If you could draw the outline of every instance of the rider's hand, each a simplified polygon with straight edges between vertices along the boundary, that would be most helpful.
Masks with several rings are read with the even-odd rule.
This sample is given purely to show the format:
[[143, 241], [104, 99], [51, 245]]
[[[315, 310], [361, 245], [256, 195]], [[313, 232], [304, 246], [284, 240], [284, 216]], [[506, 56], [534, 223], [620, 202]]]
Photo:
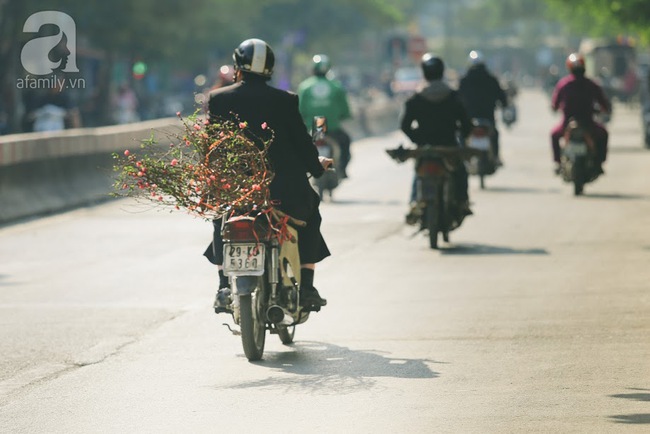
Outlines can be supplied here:
[[333, 159], [321, 156], [319, 156], [319, 160], [323, 168], [326, 170], [333, 166], [334, 161], [333, 160]]

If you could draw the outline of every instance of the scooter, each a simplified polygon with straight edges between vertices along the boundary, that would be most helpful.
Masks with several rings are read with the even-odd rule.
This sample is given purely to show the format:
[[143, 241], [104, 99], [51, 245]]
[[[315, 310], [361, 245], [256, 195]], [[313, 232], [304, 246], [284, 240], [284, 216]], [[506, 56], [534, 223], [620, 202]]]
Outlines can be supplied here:
[[495, 173], [498, 167], [494, 151], [493, 142], [495, 133], [493, 125], [489, 119], [473, 118], [472, 123], [473, 127], [467, 139], [467, 146], [479, 152], [470, 158], [466, 163], [466, 167], [469, 174], [478, 176], [480, 180], [480, 188], [485, 189], [485, 177]]
[[[312, 134], [313, 142], [318, 150], [319, 155], [328, 158], [332, 158], [335, 162], [335, 166], [340, 161], [339, 154], [340, 154], [338, 144], [334, 138], [327, 134], [327, 124], [325, 116], [315, 116], [312, 125]], [[333, 193], [339, 183], [339, 178], [337, 170], [334, 167], [325, 171], [321, 177], [317, 178], [310, 178], [312, 185], [322, 199], [326, 192], [331, 202], [333, 200]]]

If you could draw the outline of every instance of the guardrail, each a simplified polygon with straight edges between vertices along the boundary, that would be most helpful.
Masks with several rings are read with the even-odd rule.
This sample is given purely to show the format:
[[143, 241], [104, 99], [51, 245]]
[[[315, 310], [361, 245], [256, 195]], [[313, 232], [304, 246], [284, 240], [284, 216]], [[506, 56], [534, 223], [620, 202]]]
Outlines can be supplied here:
[[[148, 139], [153, 132], [158, 140], [166, 140], [167, 134], [180, 129], [181, 125], [177, 118], [166, 118], [156, 120], [123, 125], [67, 130], [56, 132], [31, 133], [0, 136], [0, 224], [28, 217], [42, 215], [109, 200], [114, 180], [112, 153], [137, 148], [141, 140]], [[384, 134], [397, 128], [397, 107], [388, 100], [377, 103], [355, 101], [353, 108], [356, 117], [345, 125], [354, 140], [370, 135]]]

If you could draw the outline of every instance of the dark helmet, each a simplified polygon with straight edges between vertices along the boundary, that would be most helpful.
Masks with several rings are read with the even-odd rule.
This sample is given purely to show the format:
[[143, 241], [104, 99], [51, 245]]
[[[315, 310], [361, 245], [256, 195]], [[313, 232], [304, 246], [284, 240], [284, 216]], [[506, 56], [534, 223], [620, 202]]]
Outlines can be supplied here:
[[577, 53], [571, 53], [566, 60], [566, 64], [567, 70], [571, 73], [575, 75], [581, 75], [585, 73], [585, 62], [584, 58], [581, 54]]
[[435, 54], [429, 53], [425, 53], [421, 59], [421, 67], [426, 80], [437, 80], [442, 78], [444, 73], [445, 66], [443, 60]]
[[328, 56], [323, 54], [318, 54], [313, 56], [312, 60], [313, 62], [313, 73], [316, 75], [323, 76], [327, 74], [331, 68], [331, 64], [330, 60]]
[[271, 47], [263, 40], [253, 38], [243, 41], [235, 50], [233, 54], [235, 69], [269, 78], [270, 78], [273, 72], [275, 57]]

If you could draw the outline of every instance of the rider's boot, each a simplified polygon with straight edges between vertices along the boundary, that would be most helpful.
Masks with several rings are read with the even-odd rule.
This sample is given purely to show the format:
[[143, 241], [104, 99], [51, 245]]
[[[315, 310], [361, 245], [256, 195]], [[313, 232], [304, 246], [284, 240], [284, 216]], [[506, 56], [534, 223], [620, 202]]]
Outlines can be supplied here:
[[224, 270], [219, 270], [219, 279], [220, 281], [219, 288], [216, 295], [214, 305], [215, 313], [227, 313], [232, 314], [231, 303], [232, 303], [231, 296], [231, 290], [229, 286], [229, 282], [223, 271]]
[[301, 268], [300, 302], [301, 305], [309, 309], [318, 311], [323, 306], [327, 305], [327, 300], [321, 297], [317, 289], [313, 286], [314, 270], [306, 268]]

